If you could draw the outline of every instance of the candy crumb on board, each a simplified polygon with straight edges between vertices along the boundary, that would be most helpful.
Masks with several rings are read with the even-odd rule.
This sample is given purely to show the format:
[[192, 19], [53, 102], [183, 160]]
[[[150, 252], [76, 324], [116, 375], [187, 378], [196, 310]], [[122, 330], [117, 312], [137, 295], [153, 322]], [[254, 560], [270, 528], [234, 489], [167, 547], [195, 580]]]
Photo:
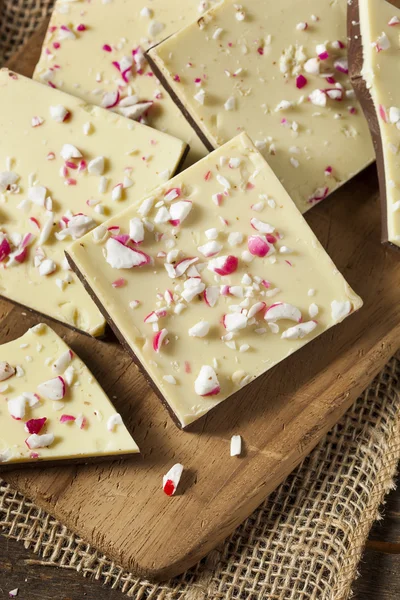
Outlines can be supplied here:
[[230, 455], [231, 457], [236, 456], [240, 456], [242, 448], [242, 439], [240, 435], [233, 435], [231, 439], [230, 448]]
[[179, 484], [182, 474], [184, 468], [182, 464], [178, 463], [171, 468], [163, 478], [163, 489], [166, 495], [170, 496], [174, 495]]
[[9, 597], [11, 598], [15, 598], [18, 594], [19, 590], [20, 589], [16, 588], [10, 591], [9, 592]]

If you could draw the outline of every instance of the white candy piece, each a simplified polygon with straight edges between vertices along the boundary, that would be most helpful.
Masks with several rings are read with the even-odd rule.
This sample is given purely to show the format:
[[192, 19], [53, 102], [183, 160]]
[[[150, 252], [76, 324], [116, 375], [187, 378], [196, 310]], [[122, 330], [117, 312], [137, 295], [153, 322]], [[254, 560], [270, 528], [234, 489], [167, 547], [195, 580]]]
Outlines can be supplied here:
[[200, 396], [209, 396], [218, 394], [220, 391], [220, 385], [216, 374], [213, 368], [207, 365], [203, 365], [200, 370], [199, 374], [195, 381], [195, 393]]
[[336, 322], [340, 322], [351, 313], [351, 305], [350, 301], [346, 301], [342, 302], [334, 300], [331, 303], [331, 311], [332, 319]]
[[[170, 495], [176, 494], [175, 493], [181, 478], [184, 469], [183, 464], [177, 463], [168, 471], [166, 475], [163, 476], [163, 487], [164, 491]], [[171, 490], [168, 486], [166, 490], [166, 488], [167, 481], [172, 483]]]
[[263, 302], [256, 302], [249, 310], [247, 316], [248, 319], [250, 319], [256, 315], [259, 312], [265, 308], [265, 303]]
[[242, 440], [240, 435], [233, 435], [231, 438], [230, 451], [230, 455], [231, 457], [235, 456], [239, 456], [241, 454]]
[[204, 293], [204, 297], [206, 302], [211, 308], [214, 307], [217, 302], [220, 295], [220, 288], [217, 286], [210, 286], [205, 289]]
[[68, 366], [63, 375], [63, 378], [67, 384], [68, 385], [70, 386], [73, 382], [74, 377], [75, 373], [75, 368], [74, 370], [73, 366]]
[[247, 326], [248, 320], [247, 316], [242, 313], [234, 313], [232, 314], [228, 314], [224, 316], [223, 321], [225, 327], [228, 332], [232, 332], [237, 331], [243, 329]]
[[108, 418], [107, 423], [107, 430], [111, 432], [115, 430], [118, 425], [123, 425], [122, 417], [119, 413], [115, 413]]
[[72, 359], [72, 351], [68, 350], [67, 351], [60, 355], [60, 357], [56, 360], [52, 366], [52, 370], [58, 375], [62, 375], [66, 370], [68, 366]]
[[113, 189], [111, 195], [112, 201], [116, 201], [120, 200], [122, 196], [122, 192], [123, 188], [122, 184], [117, 184]]
[[144, 227], [142, 222], [139, 218], [135, 217], [136, 218], [132, 218], [129, 222], [129, 235], [130, 239], [134, 241], [135, 243], [139, 243], [143, 241], [144, 239]]
[[200, 89], [194, 96], [194, 99], [199, 103], [203, 105], [204, 105], [205, 99], [206, 94], [204, 89]]
[[45, 206], [45, 202], [47, 193], [47, 189], [43, 186], [36, 185], [28, 188], [28, 199], [35, 204], [39, 206]]
[[105, 162], [104, 157], [100, 156], [93, 159], [88, 163], [88, 167], [87, 168], [89, 173], [95, 175], [99, 176], [103, 175], [104, 170], [105, 166]]
[[8, 363], [4, 361], [0, 361], [0, 381], [4, 381], [8, 379], [14, 375], [15, 373], [15, 369]]
[[289, 340], [301, 339], [310, 333], [317, 327], [317, 323], [314, 321], [309, 321], [307, 322], [301, 323], [292, 327], [288, 328], [287, 330], [282, 333], [281, 338], [284, 339], [291, 339]]
[[54, 433], [49, 433], [47, 434], [41, 434], [43, 435], [34, 434], [30, 435], [26, 440], [26, 444], [30, 449], [34, 449], [46, 447], [50, 446], [54, 441]]
[[261, 233], [266, 234], [271, 233], [275, 231], [275, 227], [271, 225], [256, 218], [251, 218], [250, 222], [253, 228]]
[[211, 228], [205, 231], [206, 238], [210, 240], [214, 240], [217, 239], [218, 235], [218, 230], [215, 228]]
[[61, 105], [56, 105], [54, 106], [50, 106], [50, 114], [51, 118], [57, 122], [62, 123], [65, 119], [69, 113], [69, 112], [66, 108]]
[[228, 244], [231, 246], [236, 246], [240, 245], [243, 241], [243, 234], [240, 232], [231, 232], [228, 236]]
[[154, 218], [154, 223], [158, 224], [167, 223], [170, 219], [171, 221], [171, 216], [169, 211], [165, 206], [161, 206], [158, 210]]
[[62, 240], [66, 239], [67, 237], [71, 237], [73, 240], [78, 239], [84, 235], [95, 227], [96, 227], [96, 223], [91, 217], [84, 215], [75, 215], [69, 219], [67, 227], [59, 232], [55, 234], [57, 239]]
[[7, 404], [8, 410], [11, 416], [15, 419], [19, 420], [24, 418], [27, 400], [23, 395], [20, 395], [15, 398], [8, 400]]
[[106, 253], [106, 261], [112, 268], [121, 269], [128, 269], [146, 264], [148, 262], [142, 253], [123, 245], [123, 244], [112, 238], [109, 238], [106, 243], [105, 247]]
[[48, 218], [43, 226], [38, 240], [38, 244], [39, 246], [46, 243], [48, 240], [52, 231], [54, 222], [54, 213], [50, 211]]
[[50, 259], [45, 259], [40, 263], [39, 268], [39, 273], [41, 276], [45, 276], [49, 275], [55, 271], [56, 269], [56, 265], [54, 261]]
[[66, 390], [66, 385], [64, 379], [60, 376], [57, 377], [42, 383], [38, 385], [37, 389], [38, 389], [40, 395], [47, 399], [55, 401], [60, 400], [65, 396]]
[[170, 209], [171, 220], [175, 221], [179, 221], [179, 225], [186, 219], [192, 209], [192, 202], [182, 200], [184, 201], [179, 201], [171, 204]]
[[309, 96], [309, 99], [314, 106], [325, 107], [327, 102], [327, 97], [326, 93], [319, 89], [315, 89]]
[[200, 338], [204, 337], [209, 333], [210, 325], [207, 321], [200, 321], [188, 330], [189, 336], [194, 337], [200, 337]]
[[10, 171], [5, 171], [7, 172], [0, 172], [0, 192], [2, 192], [6, 191], [8, 187], [14, 185], [19, 179], [19, 175]]
[[188, 302], [191, 302], [194, 298], [196, 296], [202, 293], [205, 289], [205, 285], [202, 281], [197, 278], [190, 278], [184, 281], [184, 289], [182, 293], [182, 298]]
[[277, 320], [284, 319], [300, 322], [302, 317], [301, 312], [298, 308], [288, 303], [277, 303], [266, 310], [265, 316], [265, 320], [269, 322], [276, 322]]
[[74, 146], [71, 144], [64, 144], [62, 148], [60, 153], [61, 157], [65, 160], [69, 160], [72, 158], [81, 158], [82, 156], [81, 152]]
[[203, 245], [198, 247], [198, 251], [202, 254], [207, 257], [209, 257], [213, 256], [222, 250], [222, 244], [219, 243], [213, 240], [212, 240]]

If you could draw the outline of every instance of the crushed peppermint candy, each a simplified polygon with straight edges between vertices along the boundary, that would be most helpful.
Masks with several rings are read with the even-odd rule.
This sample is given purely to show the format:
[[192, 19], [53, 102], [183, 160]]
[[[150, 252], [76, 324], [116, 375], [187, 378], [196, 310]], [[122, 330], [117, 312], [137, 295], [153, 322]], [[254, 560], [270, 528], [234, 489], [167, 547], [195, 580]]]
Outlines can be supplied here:
[[[124, 211], [123, 218], [115, 216], [107, 224], [107, 236], [86, 236], [83, 250], [79, 239], [69, 249], [71, 257], [89, 283], [104, 290], [112, 319], [175, 412], [182, 426], [186, 426], [259, 375], [329, 327], [346, 312], [346, 301], [350, 302], [352, 311], [358, 307], [357, 297], [348, 301], [343, 277], [332, 277], [332, 263], [323, 250], [315, 254], [315, 237], [277, 182], [258, 151], [245, 134], [241, 134], [213, 154], [154, 190], [151, 196]], [[322, 298], [314, 291], [315, 301], [310, 299], [309, 291], [326, 287], [330, 291]], [[185, 219], [172, 211], [176, 205], [190, 209]], [[223, 197], [221, 204], [209, 203], [209, 197], [220, 192]], [[299, 146], [292, 144], [292, 154], [296, 156]], [[344, 307], [330, 304], [333, 300], [345, 303]], [[114, 289], [121, 278], [124, 289]]]
[[163, 477], [163, 488], [164, 492], [167, 496], [171, 496], [175, 494], [181, 478], [184, 468], [182, 464], [176, 463]]
[[[221, 5], [215, 15], [212, 11], [208, 18], [189, 25], [150, 49], [148, 55], [171, 87], [173, 95], [181, 99], [187, 115], [214, 147], [225, 143], [246, 128], [265, 158], [273, 157], [273, 168], [279, 179], [284, 181], [290, 195], [303, 213], [314, 205], [309, 199], [324, 183], [324, 176], [320, 169], [308, 171], [301, 158], [286, 158], [292, 140], [283, 129], [289, 129], [295, 134], [305, 160], [318, 161], [320, 154], [327, 163], [335, 161], [334, 168], [341, 169], [336, 157], [345, 153], [346, 161], [344, 180], [350, 179], [359, 168], [367, 165], [374, 155], [371, 145], [362, 143], [368, 136], [366, 124], [356, 105], [352, 106], [352, 89], [348, 68], [346, 34], [346, 18], [338, 3], [329, 3], [321, 9], [318, 3], [319, 15], [299, 14], [294, 22], [290, 19], [282, 20], [277, 13], [270, 14], [260, 6], [252, 7], [251, 16], [241, 4], [228, 5]], [[340, 118], [348, 119], [343, 128], [338, 128], [332, 110], [339, 112], [333, 105], [341, 102]], [[344, 181], [333, 177], [329, 182], [328, 195]], [[387, 47], [382, 33], [376, 47], [382, 49]], [[220, 206], [226, 200], [213, 194], [212, 201]], [[265, 95], [265, 88], [273, 82], [273, 94]], [[296, 174], [288, 173], [287, 163], [297, 169]], [[309, 142], [313, 138], [324, 141], [316, 145]], [[220, 73], [224, 79], [219, 86]], [[279, 132], [278, 123], [283, 125]]]
[[240, 456], [242, 451], [242, 439], [240, 435], [233, 435], [231, 439], [230, 448], [230, 455], [231, 457], [236, 456]]
[[[143, 195], [151, 186], [149, 182], [156, 180], [161, 171], [171, 173], [182, 154], [182, 144], [165, 135], [138, 125], [134, 137], [137, 147], [132, 149], [132, 122], [126, 127], [115, 126], [121, 119], [117, 114], [112, 117], [96, 109], [88, 111], [83, 103], [18, 75], [11, 77], [5, 69], [0, 75], [5, 113], [12, 114], [14, 104], [19, 106], [20, 116], [13, 125], [15, 156], [7, 156], [4, 149], [3, 163], [0, 167], [0, 194], [3, 199], [4, 217], [0, 230], [0, 266], [3, 272], [3, 292], [5, 296], [92, 335], [101, 335], [105, 327], [105, 321], [94, 303], [89, 300], [86, 292], [66, 260], [64, 250], [73, 241], [96, 229], [104, 221], [130, 203], [135, 195]], [[62, 30], [68, 43], [80, 43], [92, 26], [78, 15], [73, 26], [69, 23]], [[131, 50], [117, 56], [118, 47], [110, 39], [110, 59], [116, 59], [123, 70], [118, 76], [127, 76], [128, 62], [135, 70], [136, 60]], [[30, 172], [18, 152], [18, 146], [25, 146], [32, 156], [37, 154], [37, 171]], [[134, 99], [133, 89], [128, 90], [120, 99], [121, 110], [143, 102], [141, 98]], [[51, 72], [58, 74], [62, 69], [53, 66]], [[62, 48], [67, 42], [56, 40]], [[46, 83], [54, 81], [55, 77], [46, 79]], [[113, 201], [118, 201], [119, 206], [113, 206]], [[29, 361], [30, 352], [23, 360]], [[154, 105], [151, 98], [145, 102]], [[44, 152], [35, 152], [43, 146]], [[56, 39], [60, 28], [55, 33]]]
[[[55, 333], [46, 325], [40, 323], [27, 331], [23, 337], [4, 346], [4, 352], [22, 359], [28, 348], [32, 355], [23, 377], [14, 380], [12, 388], [3, 387], [1, 392], [7, 408], [3, 420], [2, 440], [6, 448], [0, 452], [0, 463], [25, 462], [94, 457], [108, 454], [113, 455], [116, 450], [128, 454], [139, 451], [136, 445], [127, 433], [120, 415], [116, 413], [105, 394], [86, 367]], [[99, 447], [99, 439], [109, 434], [113, 434], [103, 449]], [[7, 362], [3, 361], [4, 370], [12, 378], [14, 369]], [[39, 378], [51, 377], [54, 372], [60, 374], [41, 383], [36, 387]], [[15, 420], [17, 428], [8, 426], [7, 419]], [[92, 414], [97, 415], [98, 425], [93, 420]], [[107, 423], [101, 423], [103, 414]], [[77, 427], [81, 433], [76, 433]]]

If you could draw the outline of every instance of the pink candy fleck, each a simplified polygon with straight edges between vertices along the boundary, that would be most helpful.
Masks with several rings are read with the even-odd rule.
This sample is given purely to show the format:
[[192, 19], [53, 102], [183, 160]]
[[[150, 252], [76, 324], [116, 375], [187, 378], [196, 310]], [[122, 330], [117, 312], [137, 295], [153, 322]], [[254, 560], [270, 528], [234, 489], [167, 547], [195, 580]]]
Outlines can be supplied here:
[[305, 76], [301, 74], [296, 77], [296, 87], [299, 89], [301, 89], [307, 84], [307, 80]]
[[112, 282], [112, 287], [117, 288], [123, 287], [125, 285], [126, 281], [124, 278], [120, 278]]
[[47, 419], [48, 418], [44, 417], [42, 418], [32, 419], [28, 420], [25, 424], [25, 428], [28, 433], [33, 434], [39, 434], [45, 423]]
[[60, 423], [65, 424], [63, 423], [72, 422], [76, 420], [76, 419], [74, 416], [66, 414], [62, 414], [60, 418]]
[[86, 31], [87, 27], [83, 24], [79, 24], [77, 27], [77, 31], [81, 32]]
[[29, 220], [33, 222], [36, 226], [39, 230], [40, 228], [40, 224], [38, 220], [34, 217], [30, 217]]
[[173, 80], [177, 82], [180, 82], [181, 80], [179, 75], [174, 75]]
[[72, 169], [74, 170], [78, 168], [78, 167], [75, 162], [70, 161], [66, 161], [66, 163], [65, 163], [67, 167]]
[[108, 52], [112, 52], [112, 49], [110, 45], [106, 44], [104, 44], [102, 48], [104, 51]]

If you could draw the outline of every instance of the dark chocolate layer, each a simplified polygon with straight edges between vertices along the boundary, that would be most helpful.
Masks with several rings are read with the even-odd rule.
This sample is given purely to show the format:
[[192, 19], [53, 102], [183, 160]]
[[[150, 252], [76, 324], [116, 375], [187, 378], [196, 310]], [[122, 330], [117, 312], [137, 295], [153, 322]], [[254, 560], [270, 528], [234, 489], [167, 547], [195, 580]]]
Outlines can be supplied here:
[[[162, 85], [171, 97], [197, 135], [203, 143], [207, 149], [211, 152], [216, 149], [216, 148], [206, 136], [190, 113], [184, 105], [171, 87], [156, 63], [149, 54], [150, 48], [145, 55], [148, 62], [153, 72], [159, 80]], [[152, 47], [155, 48], [158, 44]]]
[[373, 100], [362, 76], [363, 60], [363, 46], [360, 28], [359, 5], [357, 0], [351, 0], [348, 4], [348, 39], [349, 45], [348, 54], [350, 79], [369, 126], [374, 146], [376, 157], [379, 182], [381, 213], [381, 236], [382, 242], [399, 251], [400, 248], [388, 240], [387, 201], [386, 181], [383, 148], [378, 117]]
[[101, 312], [115, 334], [122, 346], [131, 357], [133, 361], [164, 406], [168, 411], [176, 425], [182, 429], [182, 425], [176, 415], [163, 395], [152, 379], [143, 365], [126, 340], [123, 334], [95, 294], [88, 282], [66, 250], [65, 254], [69, 264]]
[[46, 468], [73, 465], [83, 465], [104, 462], [113, 462], [121, 459], [126, 460], [129, 458], [140, 456], [140, 452], [136, 453], [124, 453], [112, 455], [87, 457], [66, 458], [55, 460], [31, 459], [20, 463], [4, 462], [0, 463], [0, 473], [7, 471], [17, 470], [38, 467]]

